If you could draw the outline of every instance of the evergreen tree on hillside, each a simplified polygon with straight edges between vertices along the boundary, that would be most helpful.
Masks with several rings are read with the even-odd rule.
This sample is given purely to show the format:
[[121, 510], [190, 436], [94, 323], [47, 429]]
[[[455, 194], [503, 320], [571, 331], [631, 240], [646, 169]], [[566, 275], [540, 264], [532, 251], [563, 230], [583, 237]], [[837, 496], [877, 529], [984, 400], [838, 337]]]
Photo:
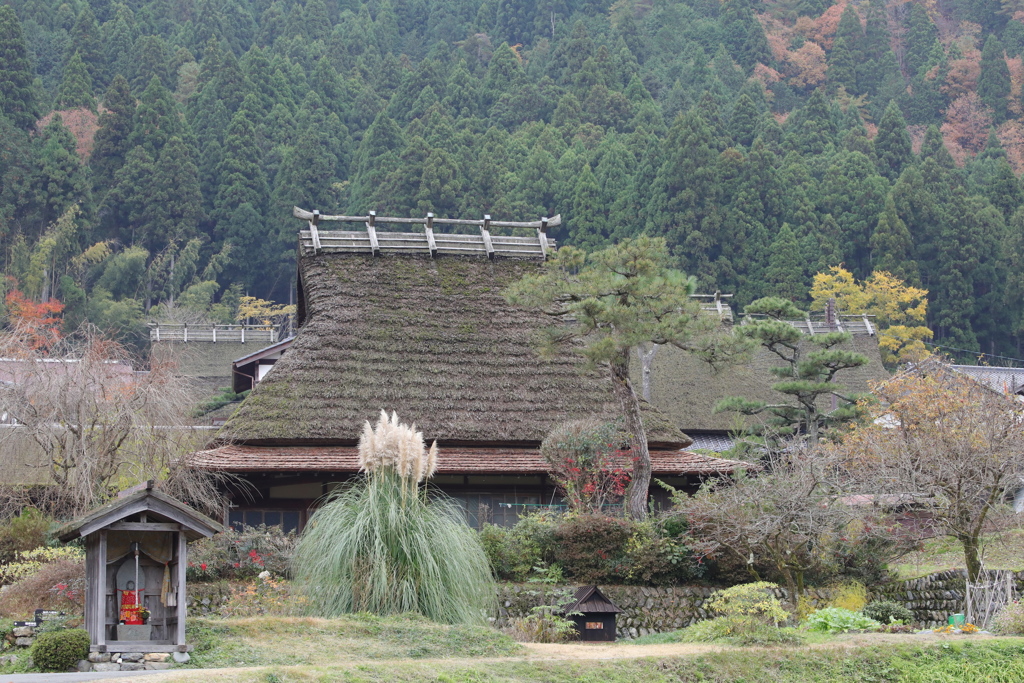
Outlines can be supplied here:
[[906, 39], [905, 58], [908, 71], [911, 77], [917, 76], [923, 67], [928, 65], [934, 49], [938, 44], [938, 31], [928, 15], [923, 5], [913, 2], [910, 9]]
[[73, 204], [78, 204], [88, 211], [91, 205], [91, 189], [87, 169], [83, 167], [78, 156], [76, 140], [64, 124], [59, 114], [55, 114], [36, 140], [38, 166], [34, 177], [32, 197], [39, 216], [37, 228], [41, 229], [58, 218]]
[[29, 131], [35, 124], [38, 113], [32, 85], [33, 73], [21, 26], [13, 8], [8, 5], [0, 5], [0, 75], [0, 113], [9, 118], [18, 127]]
[[152, 156], [158, 155], [170, 138], [176, 136], [181, 137], [184, 132], [183, 123], [171, 93], [163, 85], [157, 76], [153, 76], [140, 97], [134, 115], [128, 141], [129, 147], [143, 145]]
[[998, 124], [1004, 122], [1008, 115], [1008, 108], [1011, 83], [1009, 70], [1005, 61], [1003, 46], [995, 35], [989, 35], [984, 45], [981, 60], [980, 73], [977, 83], [977, 93], [985, 104], [992, 109], [994, 122]]
[[879, 218], [870, 240], [872, 271], [886, 271], [911, 284], [919, 282], [918, 267], [912, 256], [914, 247], [912, 237], [905, 223], [900, 219], [892, 195], [885, 200], [885, 208]]
[[122, 75], [117, 74], [103, 97], [104, 110], [99, 116], [99, 127], [94, 138], [94, 145], [90, 160], [95, 186], [101, 192], [105, 192], [113, 185], [115, 172], [123, 165], [130, 146], [129, 142], [135, 110], [135, 101], [127, 81]]
[[65, 68], [64, 76], [59, 89], [55, 105], [58, 109], [72, 109], [81, 107], [96, 111], [96, 101], [92, 94], [92, 80], [80, 54], [76, 52]]
[[795, 302], [806, 298], [808, 289], [804, 279], [803, 268], [799, 245], [796, 237], [788, 223], [784, 223], [771, 245], [767, 268], [765, 272], [765, 277], [775, 296]]
[[72, 54], [78, 53], [85, 65], [94, 84], [104, 87], [108, 83], [106, 57], [104, 53], [102, 36], [94, 14], [90, 6], [86, 4], [77, 17], [75, 24], [69, 36], [68, 53]]
[[891, 101], [887, 107], [878, 127], [878, 131], [874, 143], [879, 173], [894, 182], [902, 172], [904, 166], [913, 161], [912, 145], [903, 115], [895, 101]]
[[774, 63], [764, 30], [754, 15], [751, 0], [726, 0], [722, 7], [720, 19], [725, 44], [734, 60], [738, 63], [749, 73], [758, 62], [769, 65]]

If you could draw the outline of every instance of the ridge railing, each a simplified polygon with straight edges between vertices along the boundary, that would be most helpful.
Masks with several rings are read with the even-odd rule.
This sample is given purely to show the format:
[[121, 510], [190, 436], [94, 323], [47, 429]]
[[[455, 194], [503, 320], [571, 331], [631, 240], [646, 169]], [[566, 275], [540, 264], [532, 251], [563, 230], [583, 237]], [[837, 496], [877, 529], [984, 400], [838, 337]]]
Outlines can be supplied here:
[[[385, 252], [398, 253], [423, 253], [435, 257], [442, 254], [459, 255], [484, 255], [492, 259], [497, 256], [546, 259], [549, 252], [557, 247], [555, 241], [547, 237], [548, 228], [561, 225], [561, 215], [529, 222], [495, 221], [487, 214], [482, 220], [438, 218], [431, 213], [422, 218], [379, 217], [372, 211], [364, 216], [329, 215], [293, 207], [293, 216], [308, 222], [308, 228], [299, 232], [302, 254], [338, 253], [371, 253], [377, 257]], [[434, 224], [476, 226], [480, 234], [434, 233]], [[320, 221], [363, 223], [366, 230], [321, 230]], [[524, 228], [536, 230], [536, 237], [491, 235], [491, 228]], [[424, 232], [400, 232], [376, 231], [379, 225], [424, 225]]]
[[194, 325], [170, 323], [150, 323], [150, 342], [192, 342], [277, 343], [279, 336], [278, 330], [273, 325]]

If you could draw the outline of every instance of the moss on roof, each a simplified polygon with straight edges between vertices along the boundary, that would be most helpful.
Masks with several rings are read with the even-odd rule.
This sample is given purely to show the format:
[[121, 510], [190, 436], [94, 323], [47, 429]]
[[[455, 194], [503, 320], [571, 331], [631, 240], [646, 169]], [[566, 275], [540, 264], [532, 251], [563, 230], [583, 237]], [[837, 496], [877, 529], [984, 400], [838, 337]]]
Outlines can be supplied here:
[[[758, 351], [750, 362], [715, 371], [709, 365], [674, 347], [664, 346], [659, 348], [652, 364], [651, 377], [651, 403], [683, 430], [702, 431], [731, 430], [743, 423], [737, 421], [745, 419], [735, 413], [713, 413], [714, 406], [723, 398], [737, 396], [773, 403], [780, 403], [785, 397], [770, 387], [780, 380], [770, 372], [769, 368], [785, 365], [777, 356], [765, 350]], [[842, 371], [836, 375], [836, 382], [850, 393], [868, 393], [871, 389], [871, 385], [890, 376], [882, 364], [876, 336], [854, 335], [850, 341], [838, 348], [859, 352], [869, 357], [869, 363], [861, 367]], [[632, 362], [633, 380], [639, 388], [640, 378], [640, 362]]]
[[[397, 411], [402, 420], [416, 423], [427, 438], [449, 443], [539, 442], [552, 427], [564, 420], [587, 416], [618, 417], [619, 409], [604, 373], [582, 372], [580, 359], [570, 354], [542, 360], [534, 349], [538, 333], [550, 321], [540, 313], [509, 306], [500, 295], [505, 287], [541, 264], [536, 261], [463, 257], [320, 255], [302, 257], [299, 264], [306, 318], [291, 348], [251, 393], [221, 431], [221, 437], [243, 443], [354, 443], [365, 420], [374, 420], [381, 409]], [[649, 441], [654, 445], [684, 447], [692, 442], [652, 407], [644, 406]]]

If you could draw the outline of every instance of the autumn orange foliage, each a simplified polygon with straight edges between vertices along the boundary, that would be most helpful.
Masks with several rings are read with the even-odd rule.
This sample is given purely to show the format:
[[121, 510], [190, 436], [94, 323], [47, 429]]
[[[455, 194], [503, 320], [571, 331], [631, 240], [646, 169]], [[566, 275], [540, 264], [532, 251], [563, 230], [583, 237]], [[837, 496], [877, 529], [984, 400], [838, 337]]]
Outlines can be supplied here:
[[[946, 113], [946, 122], [942, 124], [941, 130], [950, 152], [959, 165], [965, 160], [964, 154], [975, 154], [983, 148], [987, 140], [988, 132], [993, 123], [990, 112], [976, 92], [969, 92], [959, 97], [951, 103]], [[963, 152], [958, 152], [954, 147], [962, 148]]]
[[[23, 332], [30, 351], [36, 351], [46, 349], [61, 339], [59, 327], [61, 323], [60, 315], [65, 307], [62, 303], [53, 298], [45, 302], [36, 302], [25, 297], [21, 291], [12, 286], [5, 298], [10, 326]], [[9, 282], [14, 286], [13, 278], [9, 278]]]

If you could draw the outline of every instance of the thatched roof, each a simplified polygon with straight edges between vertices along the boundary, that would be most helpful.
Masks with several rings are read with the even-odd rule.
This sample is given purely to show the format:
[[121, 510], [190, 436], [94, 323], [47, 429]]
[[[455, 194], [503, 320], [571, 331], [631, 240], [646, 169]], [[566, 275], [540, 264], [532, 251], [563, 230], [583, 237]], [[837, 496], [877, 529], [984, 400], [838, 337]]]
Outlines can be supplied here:
[[[321, 472], [354, 473], [359, 471], [357, 448], [349, 446], [265, 446], [227, 445], [195, 454], [191, 463], [194, 467], [241, 474], [249, 472]], [[547, 473], [551, 470], [537, 448], [480, 448], [453, 447], [440, 449], [437, 474], [530, 474]], [[750, 463], [707, 456], [687, 451], [651, 451], [653, 474], [661, 476], [708, 475], [730, 473], [738, 469], [749, 469], [753, 467]], [[624, 457], [618, 466], [631, 468], [631, 462]]]
[[[403, 421], [415, 422], [428, 440], [437, 439], [444, 445], [538, 444], [552, 427], [565, 420], [593, 416], [612, 418], [620, 413], [605, 373], [583, 373], [578, 357], [567, 353], [553, 359], [539, 359], [535, 348], [540, 329], [551, 323], [543, 314], [510, 306], [500, 295], [505, 287], [542, 264], [538, 260], [386, 254], [380, 256], [336, 254], [303, 255], [299, 261], [301, 325], [293, 344], [230, 419], [220, 435], [226, 440], [254, 445], [354, 445], [365, 420], [375, 421], [380, 410], [397, 411]], [[682, 448], [691, 441], [651, 406], [644, 406], [645, 422], [652, 447]]]
[[[776, 355], [764, 350], [757, 352], [750, 362], [716, 371], [707, 364], [684, 352], [669, 346], [659, 348], [654, 358], [651, 373], [651, 403], [683, 430], [706, 431], [721, 431], [735, 429], [739, 416], [734, 413], [713, 413], [717, 401], [730, 396], [740, 396], [776, 404], [786, 397], [770, 388], [779, 380], [768, 369], [784, 364]], [[868, 393], [873, 383], [886, 379], [889, 375], [882, 365], [876, 337], [866, 335], [854, 334], [850, 342], [839, 347], [865, 354], [870, 362], [861, 367], [837, 373], [836, 380], [848, 393]], [[635, 360], [632, 365], [635, 385], [640, 386], [640, 363]]]

